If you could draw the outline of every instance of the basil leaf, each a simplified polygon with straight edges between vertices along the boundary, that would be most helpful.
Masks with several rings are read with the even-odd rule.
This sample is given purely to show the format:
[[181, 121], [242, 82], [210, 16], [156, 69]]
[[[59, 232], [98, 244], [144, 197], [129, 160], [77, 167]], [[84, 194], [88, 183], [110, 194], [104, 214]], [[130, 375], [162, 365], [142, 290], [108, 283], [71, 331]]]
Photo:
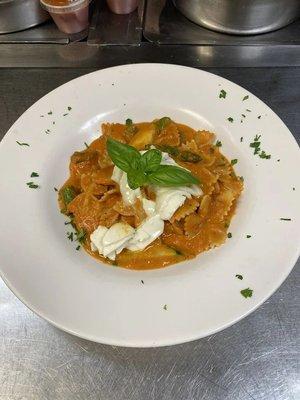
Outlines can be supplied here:
[[141, 156], [137, 149], [133, 147], [115, 140], [111, 138], [108, 138], [107, 143], [107, 149], [108, 153], [114, 164], [122, 170], [126, 172], [130, 172], [133, 168], [138, 169], [140, 165]]
[[74, 188], [70, 186], [70, 187], [67, 186], [62, 189], [62, 197], [65, 205], [68, 205], [76, 196], [76, 194]]
[[155, 122], [156, 128], [157, 126], [158, 130], [160, 130], [164, 129], [171, 121], [172, 120], [168, 117], [164, 117], [160, 119]]
[[153, 172], [157, 170], [160, 164], [162, 159], [162, 155], [160, 151], [156, 149], [150, 149], [143, 154], [141, 159], [142, 167], [143, 168], [145, 172]]
[[148, 175], [148, 182], [155, 185], [162, 186], [181, 186], [185, 185], [198, 184], [199, 180], [188, 171], [182, 168], [176, 166], [164, 165], [160, 165], [158, 169], [154, 172]]
[[146, 177], [143, 171], [144, 170], [132, 170], [127, 173], [127, 181], [130, 188], [134, 190], [146, 183]]

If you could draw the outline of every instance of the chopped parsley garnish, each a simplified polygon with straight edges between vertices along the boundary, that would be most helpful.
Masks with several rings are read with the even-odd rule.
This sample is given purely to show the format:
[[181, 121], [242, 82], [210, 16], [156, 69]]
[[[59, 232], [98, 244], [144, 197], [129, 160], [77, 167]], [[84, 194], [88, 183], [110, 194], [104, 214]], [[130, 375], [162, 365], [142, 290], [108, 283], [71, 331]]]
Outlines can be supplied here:
[[247, 112], [253, 112], [249, 109], [246, 109]]
[[69, 113], [64, 113], [63, 116], [67, 116], [68, 114]]
[[51, 111], [50, 111], [46, 114], [51, 115], [54, 113]]
[[266, 154], [264, 150], [263, 149], [259, 155], [260, 158], [265, 159], [270, 159], [271, 157], [271, 155]]
[[80, 250], [81, 246], [79, 244], [76, 248], [77, 251]]
[[232, 233], [230, 232], [228, 232], [227, 236], [228, 238], [232, 238]]
[[292, 190], [295, 191], [295, 187], [293, 187]]
[[65, 205], [67, 205], [75, 198], [76, 194], [73, 187], [69, 186], [71, 187], [66, 186], [68, 187], [64, 187], [61, 193], [62, 193], [62, 197]]
[[245, 114], [241, 114], [243, 118], [246, 118], [246, 115]]
[[232, 117], [228, 117], [227, 120], [232, 123], [233, 123], [234, 119]]
[[141, 280], [141, 283], [144, 284], [144, 282], [145, 281]]
[[248, 288], [241, 290], [240, 292], [245, 298], [252, 297], [253, 291], [252, 289]]
[[280, 159], [277, 159], [277, 162], [280, 162]]
[[71, 111], [72, 109], [73, 108], [69, 106], [67, 107], [68, 111]]
[[270, 159], [271, 157], [271, 155], [266, 153], [264, 150], [261, 150], [261, 140], [260, 142], [261, 135], [256, 135], [253, 142], [251, 144], [250, 142], [250, 147], [255, 149], [253, 154], [256, 155], [258, 154], [260, 158], [265, 159]]
[[248, 100], [249, 99], [249, 95], [245, 95], [247, 96], [244, 96], [243, 101]]
[[87, 148], [89, 148], [89, 146], [85, 141], [84, 144], [86, 147]]
[[83, 229], [78, 230], [80, 231], [75, 232], [76, 238], [76, 240], [80, 243], [84, 242], [86, 237], [86, 231]]
[[15, 142], [20, 146], [29, 146], [27, 147], [31, 146], [27, 143], [23, 142], [24, 143], [17, 141]]
[[39, 174], [36, 172], [32, 172], [30, 176], [31, 177], [39, 177]]
[[239, 274], [236, 274], [235, 277], [240, 280], [243, 280], [243, 276]]
[[39, 185], [38, 185], [33, 182], [27, 182], [26, 184], [29, 188], [34, 189], [40, 188], [39, 187]]
[[167, 311], [167, 306], [166, 303], [163, 307], [163, 309]]
[[54, 191], [57, 192], [58, 192], [58, 190], [55, 186], [54, 188]]
[[215, 145], [218, 147], [221, 147], [222, 146], [222, 142], [218, 140]]
[[244, 178], [245, 177], [241, 176], [238, 178], [243, 182], [244, 182]]
[[256, 118], [261, 119], [261, 115], [260, 115]]
[[67, 237], [69, 240], [73, 242], [73, 234], [74, 236], [73, 232], [67, 232]]
[[50, 134], [48, 133], [52, 132], [48, 129], [46, 129], [45, 132], [46, 134]]
[[44, 117], [44, 115], [40, 115], [40, 117]]
[[132, 125], [133, 123], [132, 119], [128, 118], [127, 118], [125, 122], [126, 125], [129, 126], [127, 125]]
[[291, 218], [280, 218], [281, 221], [291, 221]]
[[243, 142], [243, 137], [240, 137], [240, 142]]
[[53, 120], [52, 125], [55, 125], [55, 121], [54, 122]]
[[251, 238], [251, 235], [248, 234], [247, 236], [246, 234], [246, 238]]
[[225, 100], [227, 93], [226, 91], [222, 89], [219, 94], [219, 98], [224, 98]]
[[233, 165], [237, 164], [238, 160], [236, 159], [232, 159], [231, 161], [231, 165]]

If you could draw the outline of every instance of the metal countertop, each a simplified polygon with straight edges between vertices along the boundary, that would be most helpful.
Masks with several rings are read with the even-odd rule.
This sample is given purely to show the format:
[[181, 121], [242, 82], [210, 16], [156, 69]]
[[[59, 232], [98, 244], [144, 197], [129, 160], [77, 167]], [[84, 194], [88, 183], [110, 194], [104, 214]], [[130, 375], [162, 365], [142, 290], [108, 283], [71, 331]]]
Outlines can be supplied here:
[[[74, 337], [55, 328], [32, 313], [0, 282], [0, 400], [199, 400], [300, 400], [300, 260], [292, 272], [278, 291], [255, 312], [237, 324], [213, 336], [186, 344], [156, 349], [137, 349], [119, 348], [97, 344]], [[144, 57], [137, 47], [135, 50], [111, 49], [111, 56], [98, 61], [94, 68], [48, 68], [45, 60], [37, 62], [30, 60], [30, 68], [25, 68], [27, 63], [21, 60], [17, 68], [11, 68], [12, 59], [0, 57], [0, 70], [0, 139], [12, 123], [35, 101], [54, 88], [76, 77], [102, 67], [122, 63], [165, 60], [165, 49], [156, 48], [152, 56]], [[246, 68], [207, 68], [212, 72], [229, 79], [245, 87], [266, 102], [285, 122], [299, 142], [300, 138], [300, 68]], [[186, 48], [184, 57], [174, 46], [171, 61], [175, 63], [203, 67], [194, 53], [196, 48]]]

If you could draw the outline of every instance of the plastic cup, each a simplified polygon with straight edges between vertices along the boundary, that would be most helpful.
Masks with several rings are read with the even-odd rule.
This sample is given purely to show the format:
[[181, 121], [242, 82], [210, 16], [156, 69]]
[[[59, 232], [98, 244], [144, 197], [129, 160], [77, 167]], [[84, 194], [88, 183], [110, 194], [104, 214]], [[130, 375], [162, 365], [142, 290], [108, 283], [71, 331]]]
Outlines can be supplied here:
[[87, 28], [89, 23], [88, 19], [89, 15], [89, 0], [77, 0], [69, 2], [68, 0], [40, 0], [42, 7], [49, 12], [59, 30], [65, 33], [70, 34], [74, 34], [82, 31]]
[[132, 12], [137, 8], [138, 4], [138, 0], [107, 0], [107, 3], [111, 11], [116, 14], [128, 14]]

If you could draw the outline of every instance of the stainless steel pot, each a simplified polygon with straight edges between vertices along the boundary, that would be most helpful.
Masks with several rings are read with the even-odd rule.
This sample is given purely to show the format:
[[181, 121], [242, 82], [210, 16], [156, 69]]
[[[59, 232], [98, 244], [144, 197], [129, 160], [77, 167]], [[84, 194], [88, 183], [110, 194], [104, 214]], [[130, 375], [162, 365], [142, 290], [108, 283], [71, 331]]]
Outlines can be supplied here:
[[265, 33], [282, 27], [300, 17], [300, 0], [173, 0], [176, 7], [188, 18], [194, 22], [212, 30], [227, 33], [243, 35]]
[[26, 29], [32, 27], [41, 23], [45, 21], [49, 18], [49, 14], [44, 10], [40, 6], [39, 0], [0, 0], [0, 33], [5, 33], [14, 32]]

